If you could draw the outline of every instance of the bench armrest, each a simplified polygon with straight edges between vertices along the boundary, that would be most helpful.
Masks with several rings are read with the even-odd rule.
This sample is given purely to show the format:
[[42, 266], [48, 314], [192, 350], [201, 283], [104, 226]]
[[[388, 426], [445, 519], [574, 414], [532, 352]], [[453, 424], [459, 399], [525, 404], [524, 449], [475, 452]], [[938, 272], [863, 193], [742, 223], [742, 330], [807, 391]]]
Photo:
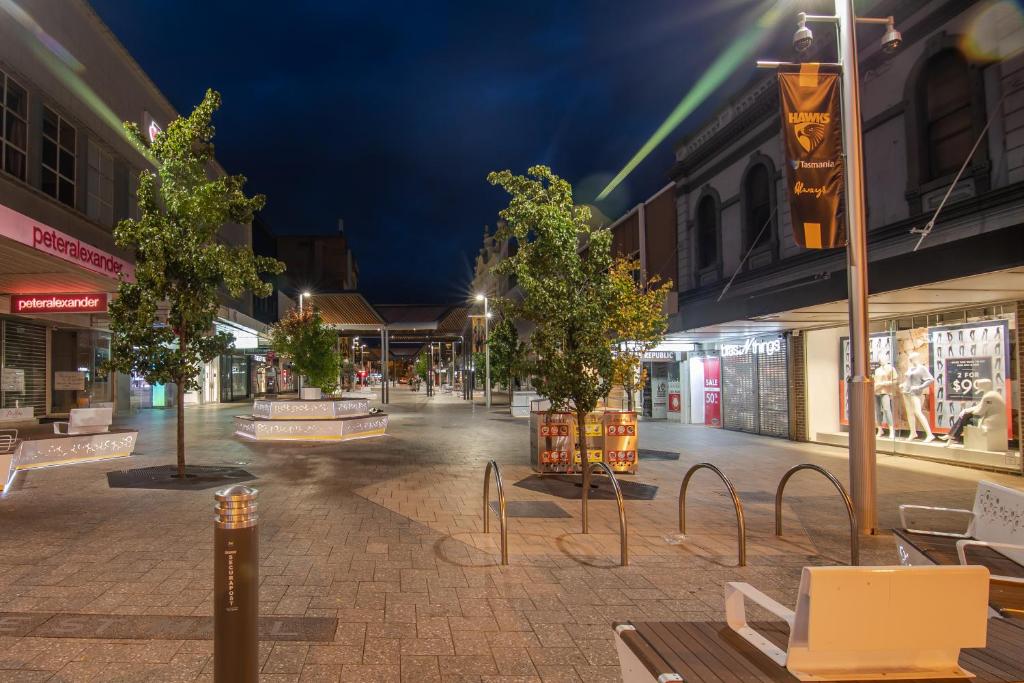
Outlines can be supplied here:
[[954, 533], [910, 528], [906, 519], [905, 511], [912, 509], [948, 513], [956, 513], [968, 515], [973, 522], [974, 516], [974, 512], [970, 510], [907, 504], [899, 505], [899, 515], [901, 528], [912, 533], [940, 536], [959, 538], [970, 538], [969, 534], [965, 533]]
[[731, 629], [764, 654], [781, 666], [785, 666], [787, 659], [786, 652], [779, 648], [748, 625], [745, 612], [745, 599], [747, 598], [784, 620], [791, 630], [793, 628], [795, 613], [747, 583], [735, 582], [727, 582], [725, 589], [726, 620]]
[[[69, 427], [69, 422], [54, 422], [53, 424], [54, 434], [67, 434]], [[65, 429], [62, 432], [59, 426], [63, 425]]]
[[[977, 546], [991, 548], [997, 551], [1001, 549], [1009, 550], [1024, 551], [1024, 545], [1006, 543], [982, 541], [973, 539], [964, 539], [958, 541], [956, 545], [958, 558], [961, 565], [967, 565], [966, 550], [967, 546]], [[989, 578], [1024, 585], [1024, 578], [1004, 576], [992, 574]]]

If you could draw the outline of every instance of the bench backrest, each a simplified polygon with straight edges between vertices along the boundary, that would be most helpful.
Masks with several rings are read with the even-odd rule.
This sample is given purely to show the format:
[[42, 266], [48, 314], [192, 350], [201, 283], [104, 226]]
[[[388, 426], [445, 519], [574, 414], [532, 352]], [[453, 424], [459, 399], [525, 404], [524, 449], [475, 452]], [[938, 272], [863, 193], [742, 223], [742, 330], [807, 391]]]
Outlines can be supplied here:
[[109, 427], [112, 422], [112, 409], [108, 407], [106, 408], [89, 408], [71, 409], [69, 415], [69, 432], [94, 429], [102, 431]]
[[[973, 538], [983, 541], [1024, 545], [1024, 491], [1013, 489], [987, 481], [979, 481], [973, 506], [974, 518], [968, 532]], [[999, 552], [1024, 565], [1024, 551], [1015, 551], [999, 548]]]
[[956, 667], [960, 648], [986, 646], [989, 572], [982, 566], [923, 566], [919, 567], [804, 567], [788, 649], [787, 668], [792, 672], [807, 672], [819, 675], [853, 673], [890, 673], [937, 670]]

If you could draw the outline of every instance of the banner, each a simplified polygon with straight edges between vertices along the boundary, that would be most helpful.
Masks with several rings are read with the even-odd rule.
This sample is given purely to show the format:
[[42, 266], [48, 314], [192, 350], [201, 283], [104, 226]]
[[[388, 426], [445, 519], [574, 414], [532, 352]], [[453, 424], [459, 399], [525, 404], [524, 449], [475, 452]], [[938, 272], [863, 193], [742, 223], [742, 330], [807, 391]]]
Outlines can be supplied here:
[[472, 324], [472, 353], [483, 353], [485, 350], [486, 342], [485, 319], [481, 316], [471, 318]]
[[799, 246], [810, 249], [844, 248], [847, 242], [845, 219], [842, 211], [844, 187], [842, 157], [842, 138], [839, 76], [835, 73], [819, 72], [819, 64], [803, 64], [797, 72], [779, 71], [779, 78], [783, 141], [786, 157], [787, 185], [794, 238]]
[[705, 426], [722, 427], [721, 412], [721, 358], [708, 356], [703, 358], [704, 370], [704, 404]]

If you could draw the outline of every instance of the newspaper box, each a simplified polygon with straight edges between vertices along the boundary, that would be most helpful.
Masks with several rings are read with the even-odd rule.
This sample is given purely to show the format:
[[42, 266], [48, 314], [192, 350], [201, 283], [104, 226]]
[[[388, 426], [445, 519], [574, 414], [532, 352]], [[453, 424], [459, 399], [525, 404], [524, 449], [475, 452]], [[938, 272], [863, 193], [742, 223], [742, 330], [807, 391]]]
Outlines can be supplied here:
[[[592, 463], [601, 462], [603, 458], [604, 433], [603, 424], [603, 412], [591, 412], [585, 416], [585, 431], [588, 456], [588, 462]], [[574, 449], [574, 465], [577, 469], [581, 466], [580, 447], [577, 422], [573, 421]]]
[[573, 415], [568, 413], [550, 413], [542, 411], [531, 412], [531, 446], [535, 471], [542, 473], [563, 473], [570, 470], [570, 455], [574, 449]]
[[636, 474], [638, 470], [638, 428], [636, 412], [630, 411], [605, 411], [603, 418], [604, 457], [606, 463], [614, 472]]

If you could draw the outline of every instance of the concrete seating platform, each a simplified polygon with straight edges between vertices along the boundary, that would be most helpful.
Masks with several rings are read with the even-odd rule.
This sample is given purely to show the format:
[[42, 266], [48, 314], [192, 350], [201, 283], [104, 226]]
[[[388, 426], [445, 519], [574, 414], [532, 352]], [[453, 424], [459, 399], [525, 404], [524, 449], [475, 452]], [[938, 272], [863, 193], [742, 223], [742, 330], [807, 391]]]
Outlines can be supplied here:
[[344, 441], [383, 435], [388, 425], [388, 416], [384, 414], [367, 415], [369, 414], [326, 419], [262, 419], [255, 416], [234, 416], [235, 435], [257, 441]]
[[270, 420], [294, 420], [333, 419], [352, 416], [361, 416], [369, 414], [369, 398], [341, 398], [340, 399], [306, 400], [256, 399], [253, 404], [252, 417]]
[[20, 429], [13, 450], [7, 453], [0, 453], [0, 474], [3, 478], [4, 492], [8, 489], [19, 471], [129, 457], [133, 454], [138, 435], [136, 430], [117, 429], [91, 434], [56, 434], [49, 423]]

